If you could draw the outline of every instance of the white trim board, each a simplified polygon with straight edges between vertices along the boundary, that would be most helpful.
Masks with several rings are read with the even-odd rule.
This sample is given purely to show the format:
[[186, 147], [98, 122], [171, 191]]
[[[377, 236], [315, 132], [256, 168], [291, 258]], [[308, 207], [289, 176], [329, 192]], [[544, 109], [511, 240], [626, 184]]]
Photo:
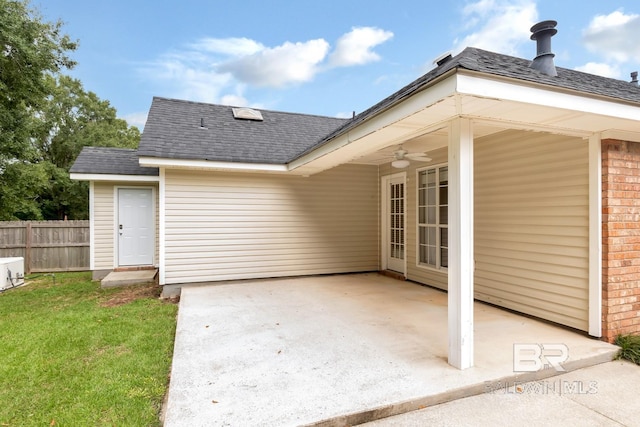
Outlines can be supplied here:
[[96, 242], [95, 237], [95, 184], [92, 180], [89, 184], [89, 208], [90, 238], [89, 236], [90, 244], [90, 270], [93, 271], [95, 270], [95, 246]]
[[70, 178], [74, 180], [87, 181], [106, 181], [113, 182], [111, 181], [126, 182], [159, 182], [159, 176], [141, 175], [129, 175], [107, 174], [91, 174], [75, 173], [71, 173]]
[[602, 175], [601, 144], [601, 139], [599, 135], [594, 135], [589, 140], [589, 298], [588, 331], [589, 335], [596, 337], [602, 337], [602, 232], [602, 184], [601, 179]]
[[613, 139], [617, 140], [635, 142], [640, 142], [640, 133], [618, 130], [609, 130], [602, 132], [600, 140]]
[[144, 167], [163, 167], [186, 168], [238, 171], [260, 171], [283, 172], [287, 172], [289, 169], [287, 165], [279, 164], [272, 164], [229, 162], [198, 160], [172, 159], [166, 158], [139, 157], [139, 164]]
[[159, 168], [159, 179], [160, 177], [158, 193], [159, 201], [159, 208], [159, 240], [158, 244], [159, 252], [159, 264], [158, 268], [159, 270], [158, 275], [159, 281], [159, 285], [165, 285], [166, 281], [166, 205], [165, 193], [166, 189], [166, 173], [165, 168]]

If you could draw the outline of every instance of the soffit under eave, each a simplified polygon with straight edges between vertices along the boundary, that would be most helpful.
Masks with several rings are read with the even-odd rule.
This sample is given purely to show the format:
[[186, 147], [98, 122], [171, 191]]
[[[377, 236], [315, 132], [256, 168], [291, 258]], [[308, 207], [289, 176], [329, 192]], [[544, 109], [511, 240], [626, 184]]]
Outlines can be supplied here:
[[442, 80], [432, 87], [420, 91], [399, 103], [394, 105], [302, 157], [290, 163], [290, 168], [293, 173], [302, 174], [313, 174], [346, 163], [354, 162], [362, 157], [389, 146], [398, 145], [408, 140], [443, 127], [451, 118], [456, 116], [455, 75]]
[[640, 104], [572, 90], [542, 85], [530, 82], [504, 78], [471, 72], [464, 71], [457, 74], [457, 91], [460, 104], [459, 114], [466, 117], [492, 120], [521, 125], [526, 124], [547, 128], [552, 132], [570, 132], [591, 134], [613, 129], [632, 131], [639, 128], [640, 118]]
[[[357, 162], [378, 151], [399, 145], [424, 136], [448, 126], [449, 121], [457, 117], [464, 117], [502, 124], [492, 131], [492, 125], [482, 125], [477, 128], [476, 137], [484, 136], [491, 133], [510, 128], [511, 124], [520, 128], [534, 116], [552, 123], [559, 115], [567, 117], [565, 112], [545, 114], [547, 107], [541, 108], [531, 115], [532, 111], [522, 113], [524, 103], [498, 98], [465, 93], [459, 89], [468, 88], [472, 78], [480, 94], [486, 93], [486, 88], [495, 83], [493, 78], [476, 74], [472, 75], [458, 70], [435, 81], [394, 105], [387, 107], [343, 134], [289, 164], [290, 169], [297, 173], [315, 173], [344, 163]], [[440, 143], [432, 144], [424, 149], [434, 149], [447, 145], [446, 134]], [[500, 81], [501, 89], [512, 83]], [[513, 89], [518, 93], [522, 92], [522, 87]], [[526, 93], [521, 97], [526, 100]]]
[[291, 171], [296, 174], [311, 175], [345, 163], [353, 163], [379, 165], [393, 160], [393, 152], [401, 145], [410, 152], [431, 152], [448, 145], [448, 126], [450, 121], [458, 117], [470, 118], [473, 123], [475, 139], [510, 129], [544, 132], [588, 139], [591, 134], [601, 133], [625, 136], [627, 140], [639, 140], [640, 136], [638, 122], [608, 116], [534, 105], [517, 102], [483, 98], [462, 94], [457, 94], [388, 126], [366, 135]]

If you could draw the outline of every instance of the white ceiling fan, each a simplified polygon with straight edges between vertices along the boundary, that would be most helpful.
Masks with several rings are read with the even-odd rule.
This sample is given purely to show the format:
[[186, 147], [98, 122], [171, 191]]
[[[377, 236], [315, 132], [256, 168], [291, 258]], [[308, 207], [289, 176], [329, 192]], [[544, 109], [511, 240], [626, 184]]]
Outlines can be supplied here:
[[392, 167], [397, 168], [407, 168], [410, 164], [410, 160], [415, 161], [424, 162], [428, 162], [432, 160], [432, 158], [428, 157], [426, 153], [423, 152], [411, 153], [399, 146], [399, 148], [393, 152], [395, 160], [391, 162]]

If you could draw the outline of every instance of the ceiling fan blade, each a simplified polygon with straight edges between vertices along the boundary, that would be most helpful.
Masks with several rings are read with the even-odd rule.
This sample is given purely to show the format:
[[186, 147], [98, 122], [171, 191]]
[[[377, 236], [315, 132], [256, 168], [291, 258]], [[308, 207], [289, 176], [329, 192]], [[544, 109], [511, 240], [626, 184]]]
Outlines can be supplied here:
[[426, 155], [426, 153], [409, 153], [404, 156], [411, 160], [418, 161], [422, 161], [427, 162], [432, 160], [431, 158]]

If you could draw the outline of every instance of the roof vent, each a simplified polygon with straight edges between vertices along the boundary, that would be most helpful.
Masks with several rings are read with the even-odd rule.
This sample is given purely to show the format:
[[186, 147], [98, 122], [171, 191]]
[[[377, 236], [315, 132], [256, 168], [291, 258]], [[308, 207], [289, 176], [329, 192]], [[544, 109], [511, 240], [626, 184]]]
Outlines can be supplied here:
[[553, 59], [555, 55], [551, 52], [551, 37], [557, 33], [556, 27], [557, 22], [553, 20], [546, 20], [538, 23], [531, 27], [530, 31], [532, 32], [531, 39], [537, 41], [537, 54], [530, 66], [530, 67], [550, 76], [557, 76], [557, 73]]
[[243, 107], [241, 108], [232, 108], [234, 119], [242, 119], [256, 121], [264, 121], [263, 117], [260, 111], [249, 108]]
[[638, 77], [638, 71], [630, 72], [631, 80], [632, 78], [631, 83], [637, 85], [639, 84]]
[[438, 66], [440, 66], [452, 59], [452, 55], [451, 52], [447, 52], [434, 59], [433, 63], [437, 65]]

